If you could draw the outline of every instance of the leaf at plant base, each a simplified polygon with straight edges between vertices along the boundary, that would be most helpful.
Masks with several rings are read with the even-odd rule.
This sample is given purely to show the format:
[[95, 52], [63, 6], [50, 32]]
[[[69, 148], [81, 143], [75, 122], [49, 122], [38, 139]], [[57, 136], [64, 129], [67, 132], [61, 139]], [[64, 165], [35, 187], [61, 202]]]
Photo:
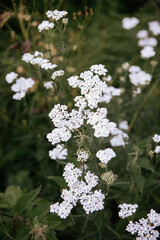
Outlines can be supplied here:
[[19, 186], [15, 186], [14, 185], [10, 186], [7, 188], [5, 193], [0, 193], [0, 207], [3, 208], [12, 208], [16, 203], [18, 199], [22, 196], [22, 192]]
[[41, 189], [41, 186], [39, 187], [36, 189], [35, 189], [28, 193], [22, 195], [17, 201], [15, 207], [15, 211], [19, 212], [17, 213], [22, 213], [24, 209], [28, 208], [28, 207], [36, 197], [39, 193]]
[[9, 186], [6, 190], [6, 194], [12, 197], [12, 201], [14, 202], [14, 205], [18, 199], [22, 196], [22, 192], [19, 186], [17, 186], [11, 185], [13, 186]]
[[155, 172], [155, 171], [149, 160], [150, 159], [144, 158], [140, 158], [137, 160], [137, 164], [141, 167], [149, 170], [153, 172]]
[[62, 188], [66, 188], [67, 187], [67, 183], [65, 181], [63, 177], [59, 176], [49, 176], [46, 178], [54, 181]]
[[3, 193], [0, 193], [0, 208], [12, 208], [13, 206], [12, 198], [8, 195]]

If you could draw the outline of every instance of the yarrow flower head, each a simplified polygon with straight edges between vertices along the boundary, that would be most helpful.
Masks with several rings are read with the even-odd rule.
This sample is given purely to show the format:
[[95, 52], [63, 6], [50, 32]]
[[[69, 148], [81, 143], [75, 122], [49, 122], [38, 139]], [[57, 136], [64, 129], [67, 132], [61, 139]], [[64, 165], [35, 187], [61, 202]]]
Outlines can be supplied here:
[[153, 151], [158, 154], [159, 152], [160, 154], [160, 146], [156, 146], [155, 150]]
[[49, 155], [52, 160], [60, 159], [62, 160], [66, 159], [66, 157], [68, 153], [67, 149], [64, 147], [64, 144], [58, 144], [54, 149], [49, 151]]
[[139, 32], [138, 30], [137, 36], [136, 34], [137, 38], [142, 39], [144, 39], [148, 37], [148, 31], [146, 30], [140, 30]]
[[56, 64], [52, 64], [48, 59], [44, 59], [43, 56], [43, 54], [41, 52], [37, 51], [35, 51], [35, 53], [33, 55], [29, 53], [25, 53], [22, 57], [22, 61], [27, 62], [25, 63], [29, 63], [33, 65], [37, 65], [43, 69], [47, 70], [49, 69], [53, 69], [57, 67], [57, 65]]
[[50, 10], [46, 12], [47, 17], [52, 19], [54, 21], [58, 21], [59, 20], [68, 14], [68, 12], [66, 11], [58, 11], [57, 9], [53, 11], [50, 11]]
[[147, 214], [147, 217], [149, 218], [143, 219], [145, 218], [139, 219], [139, 221], [134, 223], [133, 221], [129, 221], [129, 223], [126, 228], [126, 231], [130, 232], [132, 235], [136, 234], [139, 236], [135, 238], [138, 240], [145, 240], [149, 239], [156, 240], [159, 236], [159, 232], [157, 230], [153, 230], [157, 227], [160, 226], [160, 214], [156, 213], [156, 211], [152, 209], [151, 209], [149, 214]]
[[86, 162], [89, 157], [89, 152], [81, 149], [80, 148], [77, 152], [77, 157], [78, 155], [77, 161], [84, 162]]
[[108, 71], [105, 67], [104, 65], [100, 64], [95, 64], [97, 65], [92, 65], [90, 68], [90, 70], [96, 74], [100, 75], [104, 75], [105, 76]]
[[97, 158], [99, 158], [99, 160], [103, 163], [107, 164], [112, 158], [116, 157], [116, 153], [112, 150], [114, 149], [108, 148], [104, 150], [99, 150], [96, 154]]
[[98, 177], [94, 174], [89, 171], [85, 174], [85, 178], [84, 176], [85, 181], [79, 179], [82, 177], [82, 170], [78, 168], [75, 167], [73, 163], [69, 163], [65, 166], [63, 175], [65, 180], [67, 183], [69, 190], [67, 189], [63, 189], [61, 196], [63, 200], [62, 204], [58, 202], [50, 206], [50, 211], [51, 213], [55, 213], [62, 218], [66, 218], [70, 213], [72, 209], [76, 204], [79, 200], [82, 205], [84, 210], [85, 210], [86, 214], [92, 213], [92, 212], [101, 210], [104, 208], [104, 204], [103, 200], [105, 199], [105, 195], [99, 190], [92, 191], [92, 187], [93, 189], [98, 183]]
[[14, 72], [11, 72], [7, 74], [6, 77], [5, 77], [7, 82], [10, 83], [11, 83], [17, 78], [18, 74]]
[[157, 45], [157, 40], [154, 38], [146, 38], [144, 39], [140, 39], [138, 42], [138, 46], [143, 47], [149, 46], [154, 47], [158, 46]]
[[129, 73], [130, 82], [135, 86], [148, 85], [151, 81], [151, 74], [147, 73], [144, 71], [142, 71], [140, 67], [136, 66], [131, 66], [129, 69], [130, 75]]
[[160, 141], [160, 135], [156, 134], [155, 134], [152, 139], [153, 139], [154, 142], [159, 143]]
[[42, 20], [42, 23], [38, 25], [38, 29], [39, 31], [40, 32], [44, 30], [49, 30], [54, 28], [54, 23], [49, 22], [48, 20], [44, 20], [43, 22]]
[[153, 57], [156, 53], [154, 50], [154, 48], [150, 46], [146, 46], [140, 51], [141, 53], [141, 57], [145, 59], [148, 58]]
[[128, 123], [127, 121], [123, 121], [119, 123], [119, 128], [124, 130], [128, 130], [128, 126], [129, 128]]
[[55, 78], [59, 76], [63, 76], [64, 75], [64, 71], [62, 70], [57, 70], [59, 71], [55, 71], [52, 75], [51, 77], [54, 81]]
[[152, 33], [152, 34], [156, 36], [160, 34], [160, 23], [157, 21], [153, 21], [148, 23], [149, 27], [149, 29]]
[[53, 82], [51, 81], [46, 81], [48, 82], [44, 82], [43, 85], [46, 89], [50, 89], [53, 88]]
[[132, 215], [134, 213], [135, 213], [138, 207], [138, 205], [136, 204], [130, 204], [122, 203], [124, 204], [119, 204], [119, 206], [118, 206], [120, 209], [119, 213], [119, 217], [122, 218], [122, 219]]
[[14, 92], [17, 92], [13, 95], [13, 99], [17, 100], [21, 100], [25, 95], [28, 89], [31, 88], [33, 87], [31, 86], [33, 86], [35, 82], [32, 80], [34, 79], [28, 78], [27, 79], [23, 77], [19, 78], [18, 78], [15, 83], [11, 86], [11, 90]]
[[135, 17], [130, 17], [132, 18], [126, 17], [122, 20], [122, 25], [124, 29], [129, 30], [135, 27], [139, 22], [139, 20]]

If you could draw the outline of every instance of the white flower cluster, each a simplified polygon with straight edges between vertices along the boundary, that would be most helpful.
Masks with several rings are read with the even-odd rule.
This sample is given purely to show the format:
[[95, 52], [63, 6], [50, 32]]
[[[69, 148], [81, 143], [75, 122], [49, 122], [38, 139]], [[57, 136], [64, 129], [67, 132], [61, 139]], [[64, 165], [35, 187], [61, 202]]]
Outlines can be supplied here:
[[64, 71], [62, 70], [57, 70], [59, 71], [55, 71], [52, 75], [51, 77], [54, 81], [55, 78], [59, 76], [63, 76], [64, 75]]
[[62, 160], [66, 159], [66, 157], [68, 153], [67, 149], [64, 147], [64, 144], [57, 144], [57, 145], [54, 149], [49, 151], [49, 155], [52, 160], [60, 159]]
[[128, 130], [128, 126], [129, 128], [128, 123], [127, 121], [123, 121], [119, 123], [119, 128], [124, 130]]
[[94, 71], [100, 75], [105, 75], [107, 71], [102, 64], [98, 65], [94, 65], [91, 67], [91, 71], [86, 71], [80, 74], [80, 79], [78, 76], [72, 77], [68, 79], [69, 84], [73, 87], [80, 87], [82, 96], [78, 96], [74, 99], [75, 103], [75, 106], [79, 108], [78, 110], [73, 109], [70, 113], [67, 110], [67, 106], [58, 104], [53, 107], [52, 111], [48, 114], [56, 128], [52, 132], [47, 135], [47, 139], [53, 144], [60, 143], [60, 141], [68, 141], [71, 136], [71, 132], [79, 128], [83, 125], [86, 119], [87, 124], [91, 124], [95, 131], [94, 136], [98, 138], [101, 137], [108, 137], [111, 132], [116, 128], [116, 124], [114, 122], [110, 122], [106, 117], [108, 111], [104, 108], [99, 108], [94, 112], [89, 109], [85, 109], [87, 106], [92, 109], [97, 107], [98, 103], [103, 101], [101, 100], [104, 89], [109, 89], [109, 93], [107, 93], [112, 99], [112, 96], [120, 94], [114, 94], [119, 90], [112, 87], [107, 87], [106, 83], [101, 80], [98, 75], [94, 75]]
[[94, 136], [98, 138], [101, 137], [108, 137], [111, 132], [116, 128], [116, 124], [112, 122], [108, 122], [110, 121], [105, 117], [107, 112], [106, 109], [102, 108], [98, 108], [96, 112], [91, 112], [89, 109], [82, 112], [81, 110], [78, 111], [74, 109], [69, 113], [68, 114], [67, 107], [68, 106], [58, 104], [57, 105], [56, 104], [50, 113], [49, 112], [49, 117], [50, 117], [53, 123], [56, 128], [50, 133], [47, 136], [48, 141], [52, 142], [53, 145], [60, 142], [61, 141], [67, 141], [69, 140], [71, 136], [71, 132], [79, 128], [83, 125], [85, 118], [87, 121], [87, 123], [92, 125], [93, 129], [95, 129]]
[[77, 151], [77, 157], [78, 155], [77, 161], [84, 162], [86, 162], [89, 157], [89, 152], [88, 152], [84, 150], [81, 150], [81, 149]]
[[126, 121], [122, 121], [121, 123], [120, 121], [119, 128], [115, 128], [115, 129], [111, 131], [111, 133], [114, 137], [110, 140], [111, 145], [114, 147], [118, 146], [122, 146], [124, 147], [127, 142], [124, 141], [124, 139], [128, 139], [129, 137], [127, 133], [122, 130], [128, 130], [128, 122]]
[[78, 87], [81, 91], [81, 95], [83, 96], [83, 102], [87, 103], [89, 108], [93, 109], [98, 107], [98, 103], [103, 102], [109, 103], [113, 96], [119, 96], [122, 90], [118, 89], [117, 89], [112, 86], [108, 87], [106, 83], [101, 80], [99, 76], [105, 76], [107, 71], [109, 71], [101, 64], [97, 65], [93, 65], [91, 66], [89, 71], [86, 71], [80, 74], [80, 78], [79, 76], [73, 76], [67, 79], [69, 85], [73, 87], [74, 88]]
[[46, 13], [47, 17], [52, 19], [54, 21], [58, 21], [59, 20], [68, 14], [68, 12], [66, 11], [58, 11], [57, 9], [53, 11], [48, 10]]
[[53, 88], [53, 83], [54, 82], [50, 81], [45, 82], [47, 81], [43, 82], [43, 86], [47, 89], [49, 89]]
[[153, 138], [152, 138], [154, 142], [159, 143], [160, 141], [160, 135], [156, 134], [154, 134]]
[[41, 21], [43, 22], [39, 24], [38, 27], [39, 32], [43, 31], [44, 30], [49, 30], [54, 28], [54, 23], [49, 22], [48, 20], [43, 20], [45, 21]]
[[24, 97], [26, 93], [29, 88], [33, 88], [31, 87], [33, 86], [35, 82], [31, 78], [27, 78], [21, 77], [17, 79], [18, 76], [19, 75], [14, 72], [11, 72], [6, 75], [6, 80], [8, 83], [12, 83], [15, 79], [16, 80], [14, 84], [11, 86], [11, 90], [16, 93], [11, 97], [16, 100], [20, 100]]
[[122, 25], [124, 29], [129, 30], [135, 27], [139, 22], [139, 20], [135, 17], [130, 17], [132, 18], [126, 17], [124, 19], [123, 17], [122, 24]]
[[109, 121], [106, 117], [107, 113], [107, 109], [103, 108], [97, 108], [96, 112], [94, 112], [90, 110], [86, 110], [84, 111], [85, 115], [85, 117], [87, 120], [87, 124], [89, 124], [93, 127], [94, 131], [95, 129], [94, 136], [98, 138], [101, 137], [108, 137], [111, 132], [116, 128], [116, 124], [113, 122], [109, 122]]
[[160, 154], [160, 146], [156, 146], [155, 150], [153, 151], [158, 154], [159, 152]]
[[59, 127], [61, 128], [56, 128], [53, 130], [52, 131], [52, 132], [47, 134], [47, 137], [48, 141], [52, 143], [52, 145], [54, 145], [61, 142], [62, 140], [62, 142], [66, 142], [70, 139], [72, 135], [70, 131], [70, 130], [65, 127]]
[[86, 116], [85, 118], [87, 119], [87, 124], [89, 124], [93, 127], [94, 131], [95, 129], [94, 136], [98, 138], [101, 137], [108, 137], [111, 132], [112, 131], [116, 128], [116, 124], [113, 122], [109, 122], [109, 121], [106, 117], [107, 113], [107, 109], [103, 108], [97, 108], [96, 112], [93, 112], [89, 110], [84, 111]]
[[69, 190], [67, 189], [63, 189], [61, 196], [63, 200], [62, 204], [58, 202], [50, 206], [50, 211], [51, 213], [55, 213], [62, 218], [66, 218], [70, 213], [73, 207], [77, 205], [78, 199], [82, 205], [84, 210], [85, 210], [86, 214], [92, 213], [95, 211], [101, 210], [104, 208], [104, 204], [103, 200], [105, 199], [105, 195], [101, 193], [101, 190], [97, 190], [93, 191], [92, 190], [98, 183], [98, 177], [89, 171], [86, 173], [85, 178], [84, 176], [85, 181], [81, 180], [78, 179], [82, 177], [82, 170], [78, 168], [77, 168], [71, 163], [69, 163], [65, 166], [63, 175], [65, 180], [67, 183]]
[[157, 46], [157, 40], [156, 39], [152, 37], [153, 38], [147, 38], [141, 39], [138, 41], [138, 45], [141, 47], [144, 47], [149, 46], [153, 47]]
[[160, 33], [160, 23], [157, 21], [153, 21], [148, 23], [149, 27], [149, 29], [152, 33], [154, 36], [158, 36]]
[[119, 217], [123, 219], [127, 217], [133, 215], [131, 214], [135, 213], [138, 207], [138, 205], [136, 204], [130, 204], [122, 203], [124, 204], [119, 204], [119, 206], [118, 206], [120, 209], [119, 213]]
[[43, 57], [43, 53], [39, 52], [40, 51], [35, 51], [35, 53], [33, 55], [29, 53], [25, 53], [22, 57], [22, 61], [27, 62], [25, 63], [29, 63], [33, 65], [37, 65], [41, 67], [41, 68], [46, 70], [51, 69], [53, 69], [57, 67], [57, 65], [55, 64], [50, 63], [48, 59], [44, 59]]
[[11, 90], [15, 92], [17, 92], [13, 95], [13, 99], [18, 100], [22, 99], [25, 95], [28, 89], [32, 87], [33, 86], [35, 82], [30, 78], [27, 78], [27, 79], [23, 77], [22, 77], [18, 79], [17, 79], [15, 83], [11, 86]]
[[135, 238], [137, 239], [135, 240], [146, 240], [150, 239], [155, 240], [158, 238], [159, 238], [159, 232], [157, 230], [153, 230], [157, 227], [160, 226], [160, 214], [156, 213], [156, 211], [152, 209], [151, 209], [149, 214], [147, 214], [148, 218], [146, 219], [143, 218], [139, 220], [140, 221], [134, 223], [133, 221], [129, 221], [129, 223], [126, 228], [126, 231], [130, 232], [132, 235], [136, 234], [139, 236]]
[[145, 59], [152, 57], [157, 53], [155, 52], [153, 47], [151, 46], [146, 46], [139, 52], [141, 53], [141, 57]]
[[112, 158], [116, 157], [116, 153], [112, 150], [114, 149], [108, 148], [104, 150], [99, 150], [96, 154], [97, 158], [99, 158], [99, 159], [102, 163], [107, 164]]
[[141, 70], [141, 68], [137, 66], [134, 66], [134, 65], [130, 67], [129, 70], [129, 74], [130, 82], [135, 86], [139, 86], [148, 85], [151, 81], [151, 76], [152, 78], [151, 74], [144, 72], [146, 71]]
[[8, 83], [12, 83], [16, 78], [17, 80], [18, 74], [14, 72], [11, 72], [7, 74], [5, 78]]
[[136, 36], [137, 36], [138, 39], [143, 39], [148, 38], [148, 31], [146, 30], [141, 30], [139, 31], [138, 31]]
[[[152, 139], [153, 139], [154, 142], [159, 143], [160, 141], [160, 135], [156, 134], [155, 134]], [[153, 151], [156, 153], [160, 153], [160, 146], [156, 146], [155, 150]]]
[[[51, 77], [53, 80], [57, 77], [59, 76], [63, 76], [64, 75], [64, 71], [63, 70], [60, 70], [53, 72]], [[43, 84], [43, 85], [46, 89], [50, 89], [53, 88], [53, 81], [45, 81]]]

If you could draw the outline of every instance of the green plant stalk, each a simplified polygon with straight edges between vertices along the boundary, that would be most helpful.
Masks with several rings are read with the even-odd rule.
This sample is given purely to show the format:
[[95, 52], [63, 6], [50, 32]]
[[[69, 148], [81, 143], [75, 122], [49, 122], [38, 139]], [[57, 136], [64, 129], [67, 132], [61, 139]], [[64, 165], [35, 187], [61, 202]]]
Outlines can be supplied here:
[[129, 125], [128, 131], [127, 132], [129, 133], [133, 127], [134, 124], [140, 111], [146, 102], [148, 98], [151, 94], [158, 83], [159, 81], [159, 79], [157, 79], [148, 92], [144, 97], [141, 103], [134, 114]]
[[[12, 0], [13, 7], [15, 14], [16, 17], [19, 23], [20, 28], [22, 33], [25, 40], [28, 40], [28, 34], [24, 26], [23, 19], [20, 19], [17, 12], [16, 5], [14, 1], [15, 0]], [[22, 0], [20, 2], [20, 4], [22, 4]]]

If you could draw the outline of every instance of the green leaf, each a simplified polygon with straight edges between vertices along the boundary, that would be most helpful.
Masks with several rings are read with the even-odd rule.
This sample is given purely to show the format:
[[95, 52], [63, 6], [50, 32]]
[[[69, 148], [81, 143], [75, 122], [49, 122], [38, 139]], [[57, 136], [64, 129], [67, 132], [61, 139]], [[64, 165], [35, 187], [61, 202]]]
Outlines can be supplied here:
[[67, 183], [65, 181], [63, 177], [59, 176], [49, 176], [46, 178], [54, 181], [62, 188], [66, 188], [67, 187]]
[[51, 229], [55, 229], [55, 227], [59, 225], [60, 223], [61, 225], [62, 220], [59, 218], [61, 217], [59, 217], [55, 214], [49, 214], [46, 218], [45, 224], [46, 223], [48, 225], [48, 229], [53, 230]]
[[14, 207], [14, 206], [19, 198], [21, 197], [22, 193], [22, 192], [19, 186], [15, 186], [14, 185], [10, 186], [7, 188], [5, 193], [0, 193], [0, 207], [3, 208], [10, 208]]
[[142, 193], [143, 193], [143, 191], [145, 184], [145, 178], [142, 176], [136, 176], [134, 180], [134, 181], [136, 185], [138, 190]]
[[28, 207], [36, 197], [39, 193], [41, 189], [41, 186], [37, 188], [38, 189], [32, 190], [32, 191], [21, 196], [17, 201], [15, 207], [15, 211], [17, 211], [19, 213], [23, 212], [24, 209], [28, 208]]
[[30, 233], [30, 228], [25, 226], [23, 227], [22, 225], [21, 228], [18, 229], [16, 237], [16, 240], [28, 240], [29, 238], [29, 234], [30, 236], [29, 231]]
[[40, 201], [36, 201], [36, 205], [38, 206], [35, 206], [35, 207], [32, 211], [30, 215], [32, 219], [35, 217], [37, 217], [40, 222], [42, 218], [43, 219], [47, 214], [48, 213], [49, 213], [50, 206], [50, 202], [46, 200], [38, 200]]
[[0, 208], [12, 208], [13, 204], [12, 199], [10, 196], [3, 193], [0, 193]]
[[13, 204], [14, 205], [15, 205], [18, 199], [22, 196], [22, 192], [19, 186], [17, 186], [11, 185], [13, 186], [9, 186], [6, 190], [6, 194], [10, 196], [11, 196]]
[[153, 172], [155, 172], [155, 171], [149, 160], [150, 159], [144, 158], [140, 158], [137, 160], [137, 164], [141, 167], [149, 170]]

